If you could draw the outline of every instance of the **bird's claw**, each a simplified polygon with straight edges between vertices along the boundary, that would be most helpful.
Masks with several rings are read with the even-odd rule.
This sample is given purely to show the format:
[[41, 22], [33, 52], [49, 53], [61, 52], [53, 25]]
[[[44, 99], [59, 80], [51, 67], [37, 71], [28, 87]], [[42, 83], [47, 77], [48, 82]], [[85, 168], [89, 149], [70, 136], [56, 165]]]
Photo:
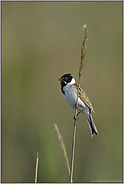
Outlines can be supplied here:
[[75, 104], [75, 108], [78, 108], [79, 107], [78, 104]]
[[73, 117], [75, 122], [76, 121], [79, 119], [77, 116], [76, 116]]

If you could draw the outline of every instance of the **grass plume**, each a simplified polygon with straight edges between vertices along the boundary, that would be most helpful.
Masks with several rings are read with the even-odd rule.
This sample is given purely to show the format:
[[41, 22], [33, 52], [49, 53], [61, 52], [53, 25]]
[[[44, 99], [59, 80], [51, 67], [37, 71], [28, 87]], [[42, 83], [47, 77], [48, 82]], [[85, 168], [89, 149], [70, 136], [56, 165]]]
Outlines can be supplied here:
[[63, 139], [59, 131], [58, 127], [56, 123], [54, 123], [54, 126], [56, 131], [61, 145], [64, 155], [66, 162], [67, 168], [70, 176], [70, 170], [69, 161], [66, 150], [63, 140]]

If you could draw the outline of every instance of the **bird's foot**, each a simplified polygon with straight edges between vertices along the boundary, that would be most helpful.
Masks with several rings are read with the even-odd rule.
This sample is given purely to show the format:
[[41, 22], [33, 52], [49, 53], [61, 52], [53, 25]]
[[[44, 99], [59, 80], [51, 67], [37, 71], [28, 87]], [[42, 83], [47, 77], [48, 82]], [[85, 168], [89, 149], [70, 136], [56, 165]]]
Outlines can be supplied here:
[[76, 116], [74, 116], [74, 121], [78, 120], [79, 119], [78, 116], [81, 112], [82, 111], [78, 112]]
[[75, 122], [76, 121], [79, 119], [78, 116], [74, 116], [73, 118]]
[[78, 104], [75, 104], [75, 108], [78, 108], [79, 107]]

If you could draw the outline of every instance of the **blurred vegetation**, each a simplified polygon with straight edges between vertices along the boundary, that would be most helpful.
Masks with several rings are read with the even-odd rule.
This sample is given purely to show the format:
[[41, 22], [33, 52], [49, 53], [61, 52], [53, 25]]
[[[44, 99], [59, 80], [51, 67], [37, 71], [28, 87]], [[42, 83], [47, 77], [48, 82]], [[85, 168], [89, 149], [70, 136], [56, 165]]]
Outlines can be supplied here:
[[60, 85], [57, 79], [65, 73], [70, 72], [77, 80], [80, 58], [81, 48], [84, 32], [81, 27], [87, 23], [89, 36], [82, 74], [81, 85], [89, 97], [94, 107], [95, 111], [93, 118], [98, 130], [99, 135], [91, 138], [86, 118], [82, 113], [77, 124], [76, 144], [74, 174], [74, 182], [113, 181], [122, 181], [122, 43], [122, 2], [1, 2], [2, 6], [2, 127], [2, 155], [1, 159], [2, 165], [1, 169], [2, 171], [2, 182], [34, 182], [36, 154], [39, 152], [39, 159], [38, 182], [69, 182], [69, 177], [64, 158], [56, 132], [54, 128], [54, 121], [58, 126], [64, 141], [70, 162], [74, 111], [67, 105], [60, 91]]

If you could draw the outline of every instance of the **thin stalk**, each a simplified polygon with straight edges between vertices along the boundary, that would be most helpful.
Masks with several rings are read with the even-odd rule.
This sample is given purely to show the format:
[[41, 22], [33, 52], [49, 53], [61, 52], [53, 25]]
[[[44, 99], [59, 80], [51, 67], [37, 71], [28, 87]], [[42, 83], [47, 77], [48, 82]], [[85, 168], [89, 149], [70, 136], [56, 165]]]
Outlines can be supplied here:
[[38, 162], [39, 158], [38, 153], [37, 151], [36, 162], [35, 175], [35, 183], [37, 183], [37, 179], [38, 171]]
[[81, 58], [79, 70], [78, 86], [77, 94], [76, 107], [75, 114], [74, 123], [73, 132], [72, 147], [71, 163], [70, 174], [70, 182], [73, 183], [73, 178], [74, 162], [75, 147], [76, 131], [76, 124], [78, 112], [77, 113], [78, 103], [78, 97], [80, 85], [81, 76], [81, 72], [83, 67], [83, 63], [85, 55], [85, 51], [86, 41], [88, 37], [87, 25], [85, 24], [83, 27], [83, 28], [85, 31], [84, 39], [82, 44], [81, 53]]
[[64, 143], [63, 139], [61, 135], [58, 127], [56, 123], [54, 123], [54, 126], [56, 131], [61, 145], [63, 152], [66, 162], [67, 168], [70, 176], [70, 172], [69, 159], [68, 158], [66, 149]]

